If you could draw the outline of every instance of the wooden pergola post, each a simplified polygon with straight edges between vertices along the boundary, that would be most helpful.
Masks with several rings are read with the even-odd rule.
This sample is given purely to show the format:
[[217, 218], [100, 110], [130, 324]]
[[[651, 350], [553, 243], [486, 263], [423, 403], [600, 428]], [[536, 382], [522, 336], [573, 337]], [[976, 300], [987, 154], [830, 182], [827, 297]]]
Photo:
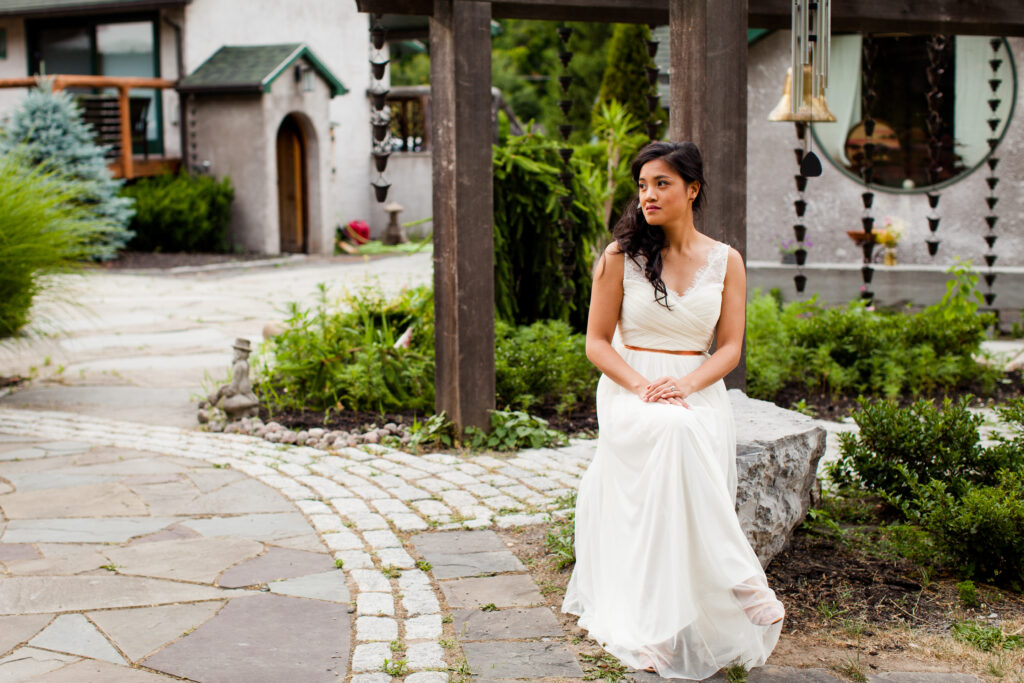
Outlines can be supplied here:
[[[670, 138], [674, 141], [692, 140], [701, 150], [705, 163], [705, 174], [709, 187], [709, 200], [703, 211], [700, 228], [707, 234], [736, 248], [745, 259], [747, 239], [746, 221], [747, 137], [747, 0], [669, 0], [671, 78], [670, 83]], [[731, 388], [746, 389], [746, 355], [744, 351], [739, 366], [725, 379]]]
[[491, 3], [480, 0], [434, 0], [430, 26], [431, 74], [431, 120], [433, 185], [435, 346], [436, 362], [436, 412], [444, 411], [457, 426], [489, 427], [489, 411], [495, 407], [494, 345], [494, 282], [491, 87]]

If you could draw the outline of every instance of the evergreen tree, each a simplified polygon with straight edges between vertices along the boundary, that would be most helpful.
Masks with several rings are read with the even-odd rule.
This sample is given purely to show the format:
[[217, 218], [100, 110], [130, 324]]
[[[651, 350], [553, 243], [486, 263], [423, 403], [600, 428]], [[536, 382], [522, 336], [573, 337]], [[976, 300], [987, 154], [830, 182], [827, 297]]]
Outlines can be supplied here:
[[[650, 38], [649, 27], [641, 24], [617, 24], [614, 29], [608, 49], [607, 61], [600, 87], [598, 103], [607, 105], [613, 100], [619, 102], [637, 121], [646, 122], [652, 119], [651, 113], [647, 106], [646, 95], [652, 91], [646, 76], [646, 67], [655, 65], [648, 55], [645, 40]], [[653, 118], [662, 121], [662, 131], [667, 123], [667, 115], [663, 109], [659, 107]]]
[[103, 148], [95, 143], [93, 130], [84, 121], [79, 108], [72, 97], [64, 92], [53, 92], [48, 82], [43, 81], [37, 89], [30, 90], [0, 132], [0, 153], [4, 154], [15, 151], [29, 164], [40, 167], [44, 171], [53, 171], [84, 186], [83, 202], [96, 219], [106, 226], [93, 244], [92, 257], [102, 260], [113, 259], [135, 233], [127, 228], [134, 214], [133, 200], [118, 195], [123, 181], [113, 179], [107, 165]]

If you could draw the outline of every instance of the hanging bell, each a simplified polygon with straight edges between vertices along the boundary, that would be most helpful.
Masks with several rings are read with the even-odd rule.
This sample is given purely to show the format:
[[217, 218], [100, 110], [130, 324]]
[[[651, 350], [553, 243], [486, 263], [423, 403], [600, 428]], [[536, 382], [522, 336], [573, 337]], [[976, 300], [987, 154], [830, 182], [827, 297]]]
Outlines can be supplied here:
[[987, 292], [983, 294], [986, 305], [991, 306], [996, 298], [996, 294], [992, 292]]
[[802, 247], [795, 250], [794, 255], [797, 266], [802, 266], [805, 264], [808, 251]]
[[874, 193], [870, 192], [862, 193], [862, 201], [865, 209], [870, 209], [873, 203]]
[[984, 239], [989, 248], [993, 248], [995, 243], [998, 238], [996, 235], [984, 235]]
[[929, 255], [931, 256], [935, 256], [939, 247], [940, 241], [936, 240], [927, 240], [926, 242]]
[[992, 215], [988, 215], [984, 219], [990, 230], [994, 228], [998, 220], [998, 216]]
[[794, 278], [795, 287], [798, 293], [804, 292], [807, 280], [806, 276], [802, 274], [796, 274]]
[[870, 284], [873, 278], [874, 270], [870, 265], [865, 265], [861, 267], [862, 279], [865, 284]]
[[374, 189], [376, 201], [381, 204], [386, 200], [389, 188], [392, 187], [390, 183], [378, 181], [375, 181], [371, 184]]
[[574, 29], [570, 27], [562, 26], [556, 29], [556, 30], [561, 41], [564, 44], [568, 42], [573, 33]]
[[805, 225], [801, 224], [794, 224], [793, 228], [795, 239], [799, 242], [803, 242], [806, 235], [807, 229]]
[[654, 113], [660, 105], [660, 98], [658, 94], [647, 94], [646, 97], [646, 102], [648, 109], [651, 113]]
[[940, 222], [940, 218], [936, 217], [928, 217], [927, 219], [929, 230], [933, 233], [937, 231]]
[[385, 70], [390, 60], [386, 59], [379, 62], [373, 60], [370, 63], [374, 80], [382, 80], [385, 74]]
[[649, 139], [653, 140], [657, 139], [660, 128], [662, 122], [659, 120], [657, 121], [648, 122], [645, 126], [647, 134]]
[[655, 67], [645, 67], [645, 71], [649, 86], [654, 86], [657, 81], [659, 69]]
[[987, 254], [983, 256], [987, 265], [991, 268], [997, 260], [997, 255], [993, 254]]
[[807, 185], [807, 177], [803, 175], [795, 175], [794, 178], [798, 192], [805, 192]]
[[817, 155], [812, 151], [808, 151], [803, 157], [800, 164], [800, 171], [802, 176], [811, 177], [817, 177], [821, 176], [823, 171], [821, 163]]
[[659, 41], [653, 40], [645, 40], [645, 42], [648, 54], [651, 59], [654, 59], [657, 53], [659, 45]]
[[810, 65], [804, 66], [803, 91], [796, 115], [791, 112], [792, 90], [792, 68], [787, 70], [782, 96], [777, 104], [768, 117], [768, 121], [775, 121], [830, 122], [835, 122], [836, 118], [829, 109], [823, 94], [816, 98], [812, 97], [812, 69]]
[[558, 127], [563, 139], [567, 141], [573, 130], [573, 126], [570, 124], [560, 124]]
[[997, 275], [996, 273], [984, 273], [983, 277], [988, 287], [992, 287], [996, 279]]
[[994, 209], [995, 206], [998, 202], [998, 197], [991, 196], [993, 197], [986, 197], [985, 200], [990, 210]]

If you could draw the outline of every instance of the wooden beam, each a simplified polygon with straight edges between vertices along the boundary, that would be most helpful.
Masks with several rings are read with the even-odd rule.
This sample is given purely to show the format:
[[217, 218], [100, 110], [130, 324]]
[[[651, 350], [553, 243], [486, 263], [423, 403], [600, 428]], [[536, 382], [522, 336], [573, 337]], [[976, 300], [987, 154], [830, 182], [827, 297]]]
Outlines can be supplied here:
[[118, 101], [119, 109], [121, 146], [120, 151], [122, 172], [124, 179], [134, 179], [134, 171], [131, 134], [129, 87], [118, 87]]
[[[697, 226], [704, 233], [737, 249], [745, 259], [747, 242], [746, 221], [747, 145], [747, 0], [670, 0], [670, 66], [673, 76], [670, 82], [670, 139], [674, 141], [694, 141], [702, 152], [709, 197]], [[745, 389], [745, 352], [739, 367], [726, 378], [729, 387]]]
[[[174, 88], [176, 81], [158, 78], [102, 76], [66, 74], [45, 77], [53, 79], [53, 86], [55, 90], [59, 90], [71, 87], [120, 88], [120, 87], [161, 89]], [[37, 87], [40, 76], [9, 78], [0, 79], [0, 88], [23, 87]]]
[[[832, 31], [931, 33], [973, 35], [1024, 36], [1024, 3], [1019, 0], [840, 0], [832, 5]], [[662, 24], [669, 23], [669, 0], [478, 0], [491, 3], [493, 17], [500, 18], [607, 21]], [[752, 28], [789, 29], [791, 0], [749, 0], [748, 26]], [[360, 11], [387, 14], [430, 15], [433, 10], [432, 0], [356, 0]]]
[[494, 408], [495, 387], [494, 364], [494, 288], [492, 130], [489, 102], [491, 98], [491, 4], [472, 0], [435, 0], [430, 24], [433, 192], [436, 408], [459, 426], [489, 427], [489, 410]]

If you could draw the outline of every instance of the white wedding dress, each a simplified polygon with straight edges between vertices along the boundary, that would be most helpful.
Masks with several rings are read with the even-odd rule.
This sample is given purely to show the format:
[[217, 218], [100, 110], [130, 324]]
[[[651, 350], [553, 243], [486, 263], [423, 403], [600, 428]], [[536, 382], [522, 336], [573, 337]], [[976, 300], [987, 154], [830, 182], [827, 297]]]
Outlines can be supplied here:
[[[690, 407], [644, 402], [635, 394], [602, 375], [597, 388], [599, 435], [596, 455], [580, 483], [575, 518], [576, 562], [561, 610], [579, 616], [579, 623], [603, 648], [633, 668], [654, 667], [662, 677], [700, 680], [731, 664], [763, 665], [779, 638], [782, 623], [762, 627], [752, 623], [746, 612], [777, 604], [757, 558], [741, 530], [734, 508], [736, 487], [735, 424], [722, 380], [685, 398]], [[717, 243], [686, 293], [668, 292], [669, 309], [654, 300], [654, 289], [641, 270], [626, 256], [621, 313], [614, 347], [629, 364], [647, 379], [688, 374], [706, 360], [706, 355], [680, 355], [625, 349], [624, 344], [646, 349], [706, 351], [710, 346], [720, 313], [729, 246]]]

